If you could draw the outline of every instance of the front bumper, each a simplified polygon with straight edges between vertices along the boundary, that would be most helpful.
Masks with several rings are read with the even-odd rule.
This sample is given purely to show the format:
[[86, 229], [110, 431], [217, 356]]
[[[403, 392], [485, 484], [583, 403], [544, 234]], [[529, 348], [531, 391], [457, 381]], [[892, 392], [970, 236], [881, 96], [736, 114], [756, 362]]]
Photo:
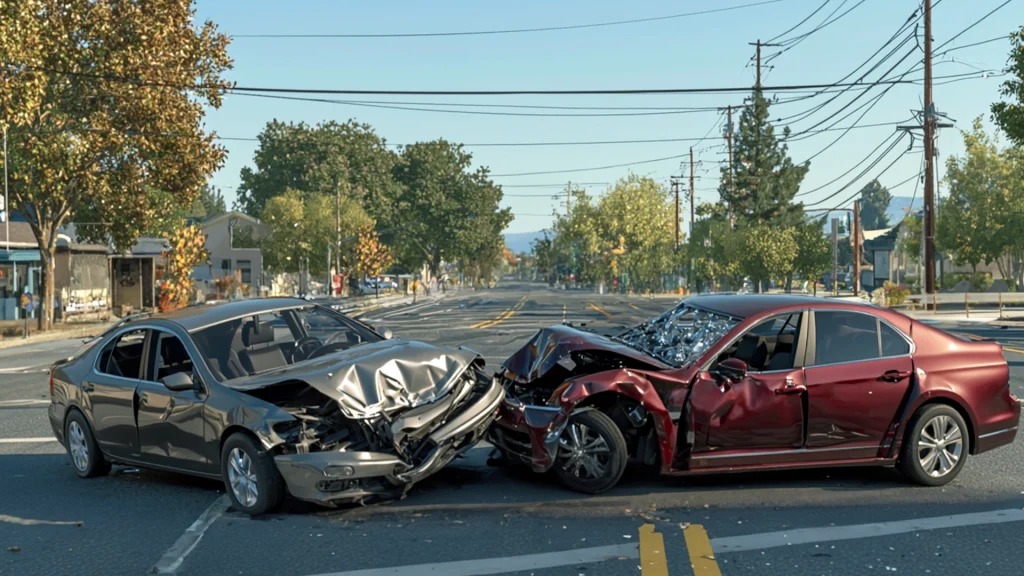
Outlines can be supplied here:
[[364, 501], [370, 498], [401, 496], [415, 483], [440, 470], [457, 456], [467, 451], [483, 438], [486, 431], [498, 415], [498, 409], [504, 395], [504, 390], [497, 381], [491, 381], [489, 388], [455, 417], [431, 433], [426, 440], [432, 447], [425, 458], [415, 467], [392, 454], [373, 452], [323, 452], [277, 455], [275, 461], [292, 497], [331, 506], [339, 504]]
[[535, 472], [545, 472], [553, 466], [557, 455], [559, 438], [565, 429], [571, 414], [571, 409], [564, 407], [555, 407], [528, 405], [512, 397], [506, 397], [502, 404], [499, 416], [488, 433], [488, 440], [508, 456], [529, 465]]

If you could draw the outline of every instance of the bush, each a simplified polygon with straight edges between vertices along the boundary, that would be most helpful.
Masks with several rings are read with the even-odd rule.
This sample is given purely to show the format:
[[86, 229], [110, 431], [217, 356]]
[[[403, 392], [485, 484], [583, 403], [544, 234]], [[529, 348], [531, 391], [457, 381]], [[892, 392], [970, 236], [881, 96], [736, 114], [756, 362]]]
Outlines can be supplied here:
[[912, 292], [908, 286], [901, 284], [897, 284], [886, 281], [883, 286], [886, 303], [889, 306], [901, 305], [906, 302]]
[[946, 290], [952, 290], [959, 284], [965, 281], [969, 283], [971, 292], [985, 292], [992, 286], [993, 280], [991, 274], [982, 272], [976, 273], [952, 273], [946, 274], [941, 277], [941, 289]]

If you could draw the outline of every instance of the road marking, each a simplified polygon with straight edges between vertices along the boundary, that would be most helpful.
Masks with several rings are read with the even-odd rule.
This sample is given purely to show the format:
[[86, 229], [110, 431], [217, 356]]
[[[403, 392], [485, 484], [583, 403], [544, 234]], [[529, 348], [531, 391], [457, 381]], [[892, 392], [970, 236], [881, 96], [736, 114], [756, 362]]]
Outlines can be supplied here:
[[41, 405], [49, 405], [51, 402], [48, 400], [42, 400], [27, 399], [23, 400], [12, 400], [0, 401], [0, 407], [9, 407]]
[[591, 302], [587, 302], [588, 306], [602, 314], [608, 318], [612, 318], [612, 315], [604, 309]]
[[[984, 512], [898, 521], [854, 525], [817, 527], [739, 536], [716, 538], [710, 542], [719, 553], [738, 552], [803, 544], [859, 539], [907, 533], [918, 531], [1024, 521], [1024, 509], [1003, 509]], [[686, 544], [690, 545], [688, 536]]]
[[639, 311], [642, 311], [642, 309], [638, 307], [631, 303], [627, 304], [632, 308]]
[[714, 549], [703, 526], [699, 524], [690, 524], [683, 529], [684, 536], [694, 576], [722, 576], [714, 555]]
[[56, 437], [32, 437], [30, 438], [0, 438], [0, 444], [36, 443], [43, 443], [56, 442]]
[[562, 323], [565, 323], [567, 318], [566, 313], [567, 313], [567, 309], [565, 304], [563, 304], [562, 309]]
[[655, 531], [655, 526], [651, 524], [643, 524], [639, 530], [639, 545], [641, 576], [668, 576], [667, 562], [663, 535]]
[[471, 576], [501, 574], [601, 562], [616, 559], [633, 560], [639, 558], [637, 543], [596, 547], [554, 552], [505, 557], [400, 566], [385, 568], [376, 568], [316, 575], [320, 576], [419, 576], [425, 574], [443, 574], [447, 576]]
[[22, 373], [37, 370], [44, 366], [30, 366], [7, 368], [0, 368], [0, 374]]
[[495, 326], [510, 318], [525, 305], [526, 300], [526, 296], [523, 296], [516, 305], [508, 309], [494, 319], [481, 322], [470, 326], [471, 329], [476, 328], [483, 329]]
[[1004, 350], [1019, 354], [1024, 354], [1024, 350], [1002, 346]]
[[80, 521], [61, 521], [39, 520], [22, 518], [3, 514], [0, 514], [0, 522], [15, 524], [26, 526], [43, 525], [62, 525], [81, 526], [82, 522]]
[[164, 574], [173, 573], [179, 567], [190, 552], [195, 548], [208, 528], [221, 516], [225, 513], [230, 506], [230, 501], [226, 493], [215, 500], [165, 553], [150, 571], [154, 574]]

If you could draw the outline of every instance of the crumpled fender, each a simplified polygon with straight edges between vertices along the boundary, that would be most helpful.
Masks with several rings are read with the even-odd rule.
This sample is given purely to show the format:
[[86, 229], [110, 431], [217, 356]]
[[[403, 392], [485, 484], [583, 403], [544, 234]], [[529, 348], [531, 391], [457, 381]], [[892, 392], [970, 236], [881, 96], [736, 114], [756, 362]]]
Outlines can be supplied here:
[[568, 381], [555, 392], [557, 396], [550, 406], [539, 406], [527, 405], [514, 398], [506, 398], [502, 410], [501, 425], [524, 431], [529, 435], [531, 442], [531, 463], [534, 471], [544, 472], [552, 466], [557, 455], [558, 439], [564, 430], [572, 413], [588, 407], [578, 408], [585, 400], [594, 395], [609, 392], [623, 395], [637, 401], [651, 414], [659, 440], [663, 466], [667, 466], [671, 462], [676, 440], [675, 425], [653, 385], [645, 376], [642, 370], [618, 369], [579, 377]]

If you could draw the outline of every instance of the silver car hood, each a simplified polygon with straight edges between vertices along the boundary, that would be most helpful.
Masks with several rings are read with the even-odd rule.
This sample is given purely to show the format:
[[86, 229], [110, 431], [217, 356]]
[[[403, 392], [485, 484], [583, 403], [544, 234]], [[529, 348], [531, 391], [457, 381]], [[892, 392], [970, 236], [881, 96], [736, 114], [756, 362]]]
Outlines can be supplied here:
[[467, 369], [475, 364], [482, 369], [485, 361], [477, 352], [463, 347], [455, 348], [441, 347], [415, 341], [385, 340], [356, 347], [227, 383], [231, 388], [242, 391], [262, 388], [286, 381], [301, 380], [339, 403], [342, 413], [348, 418], [363, 419], [391, 413], [429, 403], [447, 394]]

